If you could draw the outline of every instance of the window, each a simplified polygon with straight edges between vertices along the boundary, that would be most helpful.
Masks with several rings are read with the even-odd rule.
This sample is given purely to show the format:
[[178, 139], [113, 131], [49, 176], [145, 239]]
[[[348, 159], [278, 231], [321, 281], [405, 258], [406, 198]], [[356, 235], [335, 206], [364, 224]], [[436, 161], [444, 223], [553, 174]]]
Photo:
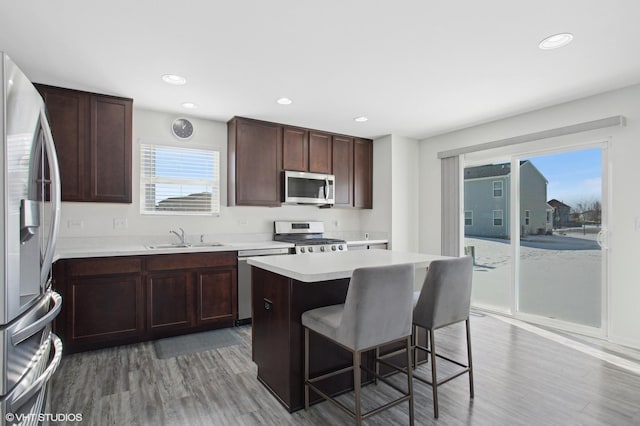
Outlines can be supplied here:
[[496, 226], [503, 226], [503, 210], [493, 210], [493, 225]]
[[196, 215], [210, 215], [219, 214], [220, 210], [219, 152], [209, 150], [191, 149], [160, 145], [141, 144], [141, 175], [140, 179], [141, 191], [141, 213], [145, 214]]
[[501, 181], [494, 181], [493, 184], [493, 196], [494, 198], [498, 198], [503, 196], [503, 182]]
[[552, 222], [552, 215], [553, 211], [551, 210], [546, 210], [546, 223], [549, 224]]
[[524, 213], [524, 219], [525, 225], [530, 225], [530, 210], [525, 210]]
[[473, 224], [473, 211], [465, 211], [464, 214], [464, 218], [465, 226], [472, 226]]

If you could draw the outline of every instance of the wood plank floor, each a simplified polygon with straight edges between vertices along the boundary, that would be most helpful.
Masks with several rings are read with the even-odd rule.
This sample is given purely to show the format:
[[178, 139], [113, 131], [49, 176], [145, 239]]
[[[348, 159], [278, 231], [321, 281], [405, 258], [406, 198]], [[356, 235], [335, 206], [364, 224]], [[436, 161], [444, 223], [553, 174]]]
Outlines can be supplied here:
[[[251, 360], [250, 326], [233, 329], [242, 337], [242, 344], [225, 348], [163, 360], [156, 358], [151, 342], [65, 356], [51, 384], [51, 413], [83, 413], [83, 425], [351, 425], [350, 419], [327, 401], [290, 415], [256, 379], [256, 367]], [[640, 376], [490, 316], [472, 316], [472, 339], [475, 373], [475, 399], [470, 401], [467, 375], [439, 387], [440, 419], [433, 420], [431, 388], [419, 382], [414, 383], [416, 425], [640, 425]], [[465, 360], [464, 327], [457, 325], [437, 332], [436, 343], [443, 352]], [[408, 424], [407, 403], [365, 421], [371, 425]], [[365, 410], [383, 398], [394, 399], [398, 394], [385, 384], [363, 388], [363, 406]], [[445, 375], [451, 370], [443, 363], [438, 363], [439, 374]], [[428, 373], [428, 366], [424, 365], [417, 369], [423, 375]], [[351, 403], [351, 393], [341, 397], [347, 404]], [[399, 375], [393, 379], [402, 387], [405, 383]]]

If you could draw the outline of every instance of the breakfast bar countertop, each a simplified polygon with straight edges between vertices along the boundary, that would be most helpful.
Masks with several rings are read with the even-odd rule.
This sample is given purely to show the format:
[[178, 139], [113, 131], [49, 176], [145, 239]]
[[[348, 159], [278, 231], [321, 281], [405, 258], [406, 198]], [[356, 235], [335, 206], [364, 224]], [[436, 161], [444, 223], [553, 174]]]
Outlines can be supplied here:
[[384, 266], [407, 263], [413, 263], [416, 268], [427, 268], [431, 261], [448, 258], [445, 256], [384, 250], [359, 250], [336, 253], [319, 253], [311, 255], [305, 255], [254, 257], [248, 258], [248, 264], [302, 282], [315, 282], [339, 279], [350, 278], [354, 269], [364, 267]]

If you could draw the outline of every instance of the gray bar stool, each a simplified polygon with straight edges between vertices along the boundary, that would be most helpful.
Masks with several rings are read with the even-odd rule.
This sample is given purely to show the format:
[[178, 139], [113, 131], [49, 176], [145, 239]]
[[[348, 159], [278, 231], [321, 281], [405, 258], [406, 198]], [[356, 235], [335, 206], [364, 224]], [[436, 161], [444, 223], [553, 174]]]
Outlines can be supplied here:
[[[360, 268], [353, 271], [344, 304], [328, 306], [311, 310], [302, 314], [302, 324], [304, 328], [304, 375], [305, 409], [309, 409], [309, 388], [336, 405], [354, 418], [358, 426], [366, 418], [408, 400], [410, 424], [414, 422], [413, 407], [412, 368], [396, 369], [407, 374], [407, 392], [387, 380], [361, 364], [361, 352], [375, 349], [379, 346], [404, 340], [407, 359], [407, 366], [411, 366], [411, 334], [414, 267], [411, 263], [381, 267]], [[353, 354], [353, 366], [313, 378], [309, 378], [309, 330], [316, 332]], [[361, 367], [401, 393], [402, 397], [363, 414], [360, 405], [361, 390]], [[355, 412], [342, 404], [313, 385], [318, 381], [353, 370], [355, 398]]]
[[[469, 373], [470, 397], [474, 397], [472, 358], [470, 336], [469, 317], [473, 263], [472, 256], [458, 258], [434, 261], [430, 263], [427, 275], [421, 291], [415, 293], [413, 318], [415, 343], [414, 350], [414, 369], [418, 349], [425, 351], [430, 354], [431, 362], [431, 381], [417, 375], [413, 377], [432, 386], [434, 409], [434, 417], [438, 418], [438, 404], [437, 387], [465, 373]], [[462, 321], [466, 322], [466, 333], [468, 365], [456, 361], [436, 353], [434, 338], [434, 330]], [[464, 368], [439, 381], [438, 382], [436, 372], [436, 356]], [[427, 344], [430, 348], [418, 345], [418, 327], [425, 328], [428, 332], [428, 340]]]

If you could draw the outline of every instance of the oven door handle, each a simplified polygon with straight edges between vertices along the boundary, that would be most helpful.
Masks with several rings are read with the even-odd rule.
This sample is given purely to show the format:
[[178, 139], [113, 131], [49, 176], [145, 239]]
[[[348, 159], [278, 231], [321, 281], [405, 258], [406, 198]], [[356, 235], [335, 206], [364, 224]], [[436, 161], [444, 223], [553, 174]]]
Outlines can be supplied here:
[[62, 342], [54, 333], [50, 333], [49, 339], [41, 349], [42, 350], [47, 348], [45, 347], [52, 344], [54, 351], [54, 355], [50, 363], [42, 374], [34, 381], [19, 395], [13, 398], [8, 403], [8, 412], [15, 412], [27, 402], [39, 391], [45, 386], [57, 369], [60, 363], [62, 355]]
[[50, 300], [54, 302], [53, 308], [42, 317], [28, 326], [12, 334], [11, 339], [13, 346], [16, 346], [25, 340], [29, 338], [41, 330], [57, 316], [61, 309], [62, 303], [62, 299], [60, 295], [54, 291], [50, 291], [45, 299], [42, 303], [50, 303]]

